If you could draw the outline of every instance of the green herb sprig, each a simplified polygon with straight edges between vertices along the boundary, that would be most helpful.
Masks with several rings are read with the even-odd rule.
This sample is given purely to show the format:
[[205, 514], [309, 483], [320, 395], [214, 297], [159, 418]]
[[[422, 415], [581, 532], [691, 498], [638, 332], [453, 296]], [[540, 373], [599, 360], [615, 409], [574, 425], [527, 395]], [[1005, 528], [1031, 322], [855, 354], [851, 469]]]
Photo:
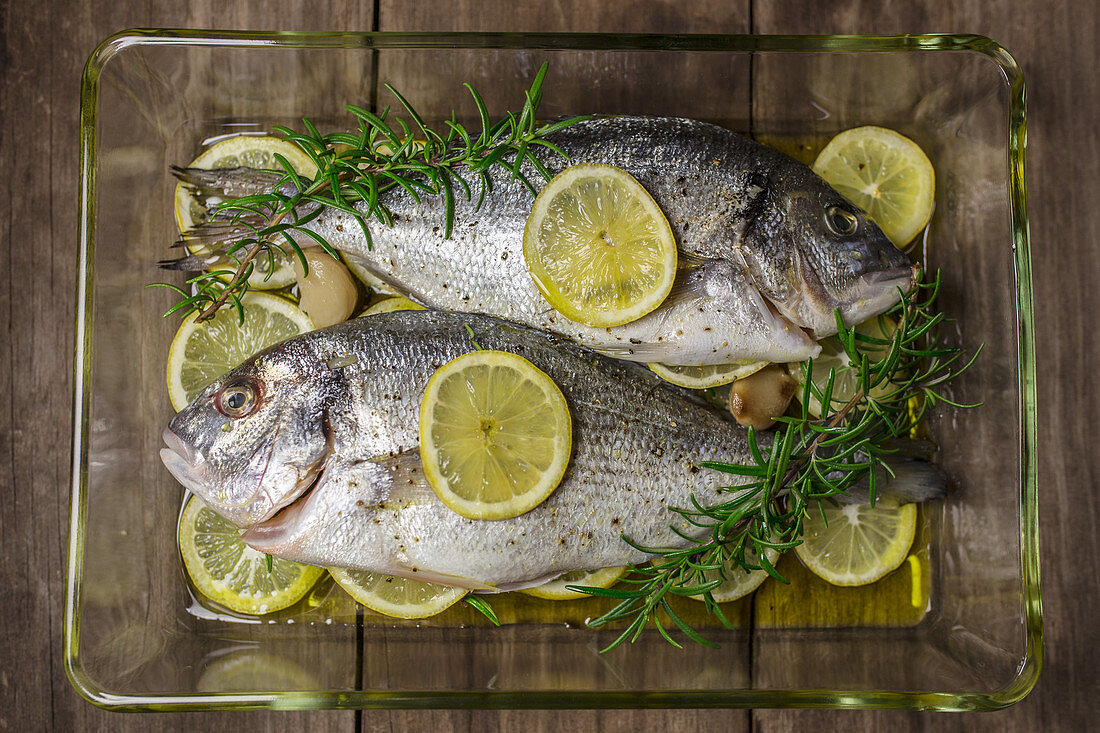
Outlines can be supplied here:
[[[932, 309], [940, 284], [938, 275], [931, 283], [921, 284], [888, 313], [900, 322], [889, 339], [866, 336], [844, 326], [838, 315], [838, 336], [860, 386], [847, 402], [832, 397], [837, 371], [832, 369], [821, 388], [813, 381], [814, 361], [801, 364], [804, 379], [800, 415], [783, 418], [769, 442], [750, 429], [749, 448], [753, 461], [743, 464], [704, 462], [702, 467], [748, 479], [744, 484], [728, 487], [732, 499], [707, 508], [697, 503], [674, 511], [695, 526], [707, 530], [701, 540], [679, 533], [691, 543], [683, 549], [643, 547], [623, 538], [635, 548], [657, 556], [650, 564], [633, 568], [620, 587], [608, 589], [571, 585], [574, 590], [619, 601], [612, 609], [588, 623], [592, 628], [627, 620], [626, 628], [604, 651], [636, 639], [651, 623], [670, 644], [681, 646], [669, 633], [672, 626], [697, 643], [716, 646], [688, 625], [670, 603], [670, 597], [703, 595], [707, 611], [729, 628], [734, 628], [710, 592], [723, 582], [723, 566], [764, 571], [782, 582], [787, 582], [768, 559], [765, 548], [783, 552], [800, 544], [804, 519], [822, 503], [861, 484], [869, 484], [870, 501], [875, 502], [878, 477], [891, 474], [887, 460], [900, 439], [908, 438], [928, 410], [939, 403], [960, 408], [975, 406], [959, 404], [944, 395], [941, 387], [970, 367], [981, 348], [964, 364], [961, 349], [945, 345], [936, 332], [946, 318]], [[824, 407], [822, 417], [814, 418], [807, 410], [813, 396]]]
[[382, 197], [391, 190], [401, 189], [418, 204], [424, 196], [441, 196], [445, 207], [444, 236], [449, 238], [453, 229], [456, 192], [473, 201], [472, 179], [479, 183], [475, 208], [479, 209], [491, 187], [490, 169], [503, 167], [533, 193], [537, 189], [522, 168], [525, 162], [548, 181], [552, 174], [534, 151], [541, 147], [567, 157], [547, 136], [585, 118], [576, 117], [540, 124], [536, 118], [548, 65], [543, 63], [527, 92], [522, 109], [493, 122], [481, 94], [465, 83], [480, 116], [481, 130], [475, 135], [459, 123], [454, 112], [441, 130], [433, 129], [397, 90], [385, 85], [400, 102], [410, 121], [398, 116], [390, 116], [388, 107], [377, 115], [353, 104], [345, 107], [357, 120], [358, 131], [321, 134], [308, 119], [303, 119], [304, 133], [280, 126], [273, 129], [311, 158], [319, 171], [313, 180], [303, 179], [282, 155], [275, 155], [283, 174], [270, 192], [228, 199], [216, 205], [209, 216], [225, 227], [244, 227], [246, 234], [223, 252], [236, 266], [203, 273], [186, 281], [194, 292], [166, 283], [151, 284], [175, 290], [182, 298], [166, 314], [199, 312], [198, 321], [209, 319], [224, 305], [231, 302], [243, 322], [242, 298], [257, 262], [266, 260], [269, 273], [275, 270], [277, 256], [296, 256], [308, 273], [303, 251], [291, 234], [296, 233], [312, 240], [333, 257], [338, 256], [332, 244], [308, 226], [326, 209], [344, 212], [357, 221], [370, 248], [371, 244], [370, 220], [392, 227], [393, 218]]

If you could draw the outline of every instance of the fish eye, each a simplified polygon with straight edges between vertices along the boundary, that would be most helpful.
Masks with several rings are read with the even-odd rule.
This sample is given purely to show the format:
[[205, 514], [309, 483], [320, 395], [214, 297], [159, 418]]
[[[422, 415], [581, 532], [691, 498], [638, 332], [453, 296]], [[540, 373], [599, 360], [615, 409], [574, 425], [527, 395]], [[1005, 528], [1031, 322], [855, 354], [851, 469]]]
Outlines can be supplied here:
[[858, 218], [852, 213], [838, 206], [830, 206], [825, 210], [824, 217], [826, 225], [831, 232], [838, 236], [851, 236], [858, 230], [859, 222]]
[[245, 417], [255, 411], [259, 404], [259, 396], [257, 387], [249, 380], [241, 380], [230, 384], [223, 388], [215, 397], [215, 405], [222, 414], [230, 418], [240, 418]]

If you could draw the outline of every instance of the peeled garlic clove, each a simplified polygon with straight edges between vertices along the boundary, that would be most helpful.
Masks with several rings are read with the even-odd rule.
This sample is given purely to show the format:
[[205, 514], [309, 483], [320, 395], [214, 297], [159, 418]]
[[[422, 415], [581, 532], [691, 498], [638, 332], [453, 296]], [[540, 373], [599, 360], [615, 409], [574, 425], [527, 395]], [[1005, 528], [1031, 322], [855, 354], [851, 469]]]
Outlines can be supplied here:
[[300, 292], [300, 307], [319, 328], [343, 322], [354, 312], [358, 297], [358, 290], [352, 277], [343, 264], [322, 250], [314, 248], [304, 251], [305, 258], [308, 265], [308, 275], [303, 276], [303, 269], [299, 259], [294, 256], [294, 268]]
[[780, 365], [772, 364], [749, 376], [732, 382], [729, 400], [730, 412], [741, 425], [761, 430], [766, 429], [775, 424], [775, 419], [785, 413], [797, 387], [797, 383]]

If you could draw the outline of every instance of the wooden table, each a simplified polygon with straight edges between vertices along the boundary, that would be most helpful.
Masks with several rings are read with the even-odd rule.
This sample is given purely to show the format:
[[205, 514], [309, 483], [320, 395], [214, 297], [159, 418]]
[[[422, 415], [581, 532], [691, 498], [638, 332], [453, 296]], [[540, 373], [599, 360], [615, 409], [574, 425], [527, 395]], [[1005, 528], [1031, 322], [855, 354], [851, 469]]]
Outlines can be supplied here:
[[[268, 2], [94, 3], [87, 0], [44, 0], [2, 5], [3, 38], [0, 55], [0, 229], [6, 242], [0, 272], [0, 410], [0, 591], [5, 597], [0, 643], [0, 730], [178, 730], [225, 725], [237, 730], [375, 730], [432, 728], [442, 730], [669, 729], [782, 730], [816, 726], [887, 730], [1085, 730], [1100, 709], [1096, 654], [1100, 638], [1092, 613], [1100, 603], [1100, 512], [1091, 494], [1100, 479], [1091, 442], [1094, 415], [1100, 414], [1100, 393], [1083, 386], [1100, 361], [1100, 344], [1088, 323], [1100, 305], [1096, 282], [1100, 272], [1100, 189], [1096, 166], [1100, 158], [1098, 26], [1094, 4], [1055, 0], [1003, 0], [980, 3], [942, 3], [935, 0], [728, 0], [629, 2], [622, 0], [547, 0], [543, 2], [375, 0], [371, 3], [319, 0], [307, 11], [290, 2], [277, 14]], [[78, 87], [81, 65], [102, 37], [128, 27], [171, 27], [318, 30], [454, 30], [802, 33], [970, 32], [987, 35], [1003, 43], [1021, 63], [1029, 89], [1029, 183], [1039, 366], [1041, 531], [1046, 664], [1035, 692], [1012, 709], [992, 714], [955, 715], [893, 712], [686, 710], [668, 711], [366, 712], [121, 715], [98, 710], [77, 697], [60, 664], [64, 553], [67, 530], [76, 228]]]

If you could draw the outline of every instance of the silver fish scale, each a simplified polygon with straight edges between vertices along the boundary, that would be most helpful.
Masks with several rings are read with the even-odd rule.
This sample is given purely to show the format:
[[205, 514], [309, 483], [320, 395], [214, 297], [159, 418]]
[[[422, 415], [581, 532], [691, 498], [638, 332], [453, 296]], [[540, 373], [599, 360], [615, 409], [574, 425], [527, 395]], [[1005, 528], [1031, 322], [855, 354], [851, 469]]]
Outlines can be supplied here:
[[[523, 231], [535, 196], [498, 165], [491, 170], [492, 191], [476, 210], [479, 183], [471, 178], [472, 202], [457, 193], [452, 237], [444, 238], [444, 206], [440, 197], [428, 197], [418, 204], [402, 191], [384, 198], [395, 219], [393, 228], [371, 223], [372, 248], [368, 249], [359, 225], [342, 212], [328, 210], [310, 226], [362, 266], [417, 301], [438, 309], [489, 314], [565, 335], [579, 343], [628, 359], [682, 364], [731, 363], [746, 360], [799, 361], [816, 353], [814, 345], [794, 326], [773, 316], [736, 261], [735, 243], [746, 226], [746, 215], [754, 195], [761, 190], [753, 181], [756, 169], [783, 164], [780, 154], [726, 130], [696, 121], [664, 118], [612, 117], [583, 121], [556, 133], [553, 139], [569, 156], [568, 162], [542, 148], [541, 157], [553, 173], [577, 163], [607, 163], [628, 171], [647, 189], [664, 212], [688, 261], [709, 261], [708, 278], [688, 279], [689, 270], [682, 270], [673, 294], [649, 316], [609, 329], [575, 323], [554, 310], [541, 295], [528, 272], [523, 254]], [[529, 163], [522, 170], [538, 187], [543, 181]]]
[[[700, 534], [668, 507], [690, 507], [692, 493], [706, 505], [730, 494], [717, 490], [737, 478], [697, 467], [699, 460], [745, 461], [748, 457], [746, 433], [687, 393], [664, 385], [646, 370], [593, 355], [555, 338], [478, 316], [427, 312], [401, 312], [368, 317], [295, 339], [310, 344], [319, 363], [353, 354], [359, 362], [343, 368], [327, 409], [332, 450], [318, 486], [285, 517], [275, 519], [279, 532], [245, 536], [254, 546], [290, 559], [321, 565], [350, 567], [477, 587], [508, 587], [531, 584], [567, 571], [613, 566], [647, 559], [620, 539], [624, 534], [644, 546], [682, 546], [685, 542], [669, 529], [670, 522], [688, 533]], [[565, 394], [573, 420], [573, 455], [565, 478], [546, 502], [521, 516], [500, 521], [476, 521], [461, 517], [440, 502], [424, 480], [416, 449], [419, 406], [427, 381], [439, 365], [474, 349], [463, 325], [470, 324], [481, 347], [519, 353], [548, 374]]]

